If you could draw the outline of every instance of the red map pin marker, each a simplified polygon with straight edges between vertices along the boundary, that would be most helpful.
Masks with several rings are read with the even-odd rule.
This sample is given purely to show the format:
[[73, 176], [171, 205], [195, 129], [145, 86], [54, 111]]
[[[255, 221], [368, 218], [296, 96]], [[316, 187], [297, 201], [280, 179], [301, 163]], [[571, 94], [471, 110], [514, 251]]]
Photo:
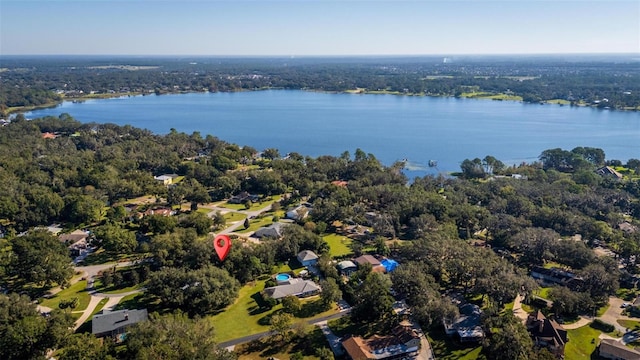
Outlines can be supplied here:
[[230, 251], [231, 245], [231, 241], [228, 235], [217, 235], [213, 241], [213, 244], [217, 254], [220, 260], [222, 261], [226, 258]]

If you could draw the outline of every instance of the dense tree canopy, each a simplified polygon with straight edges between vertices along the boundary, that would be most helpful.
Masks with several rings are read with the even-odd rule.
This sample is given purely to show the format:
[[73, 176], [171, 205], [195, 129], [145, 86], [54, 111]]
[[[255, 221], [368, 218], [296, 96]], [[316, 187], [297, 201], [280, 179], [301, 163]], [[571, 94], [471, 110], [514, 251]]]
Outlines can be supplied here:
[[71, 333], [70, 328], [74, 322], [70, 314], [55, 310], [47, 317], [42, 316], [28, 297], [13, 293], [8, 295], [0, 294], [0, 358], [9, 360], [36, 359], [45, 359], [46, 350], [54, 349], [62, 344], [63, 340]]

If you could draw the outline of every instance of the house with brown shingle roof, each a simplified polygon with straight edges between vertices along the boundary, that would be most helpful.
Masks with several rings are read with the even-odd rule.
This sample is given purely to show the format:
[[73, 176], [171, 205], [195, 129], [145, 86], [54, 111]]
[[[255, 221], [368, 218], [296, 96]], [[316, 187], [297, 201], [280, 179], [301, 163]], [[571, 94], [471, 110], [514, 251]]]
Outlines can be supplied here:
[[375, 256], [369, 255], [363, 255], [361, 256], [354, 259], [354, 260], [358, 265], [359, 267], [364, 265], [369, 263], [372, 267], [372, 271], [384, 273], [386, 270], [379, 260], [374, 257]]
[[548, 348], [547, 349], [558, 358], [564, 358], [564, 352], [565, 346], [568, 341], [567, 332], [563, 327], [554, 320], [547, 319], [540, 310], [535, 313], [529, 315], [526, 322], [526, 326], [536, 346]]
[[411, 327], [400, 324], [391, 331], [391, 335], [379, 336], [381, 335], [375, 335], [369, 338], [365, 339], [359, 336], [353, 336], [344, 340], [342, 344], [349, 357], [353, 360], [384, 359], [398, 359], [407, 357], [408, 355], [417, 353], [420, 349], [421, 343], [420, 335]]

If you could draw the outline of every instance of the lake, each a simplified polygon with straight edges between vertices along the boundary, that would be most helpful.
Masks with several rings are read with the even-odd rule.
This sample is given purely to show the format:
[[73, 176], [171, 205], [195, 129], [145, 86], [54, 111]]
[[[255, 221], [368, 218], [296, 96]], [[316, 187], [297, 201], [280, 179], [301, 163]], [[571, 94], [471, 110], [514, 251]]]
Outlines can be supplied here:
[[[428, 173], [459, 171], [459, 164], [465, 159], [491, 155], [509, 164], [535, 161], [543, 150], [560, 147], [569, 150], [580, 145], [604, 149], [607, 159], [618, 159], [624, 162], [630, 158], [640, 158], [640, 113], [612, 111], [570, 106], [525, 104], [517, 102], [450, 98], [360, 94], [333, 94], [301, 91], [271, 90], [238, 93], [202, 93], [140, 96], [64, 103], [54, 108], [32, 111], [24, 115], [29, 118], [68, 113], [80, 122], [128, 124], [162, 134], [168, 133], [171, 128], [188, 133], [198, 131], [203, 135], [210, 134], [229, 142], [251, 146], [257, 149], [278, 148], [282, 154], [294, 152], [312, 156], [339, 155], [346, 150], [352, 153], [358, 148], [373, 154], [386, 165], [402, 159], [408, 159], [407, 174], [410, 178]], [[437, 160], [437, 168], [428, 168], [429, 160]]]

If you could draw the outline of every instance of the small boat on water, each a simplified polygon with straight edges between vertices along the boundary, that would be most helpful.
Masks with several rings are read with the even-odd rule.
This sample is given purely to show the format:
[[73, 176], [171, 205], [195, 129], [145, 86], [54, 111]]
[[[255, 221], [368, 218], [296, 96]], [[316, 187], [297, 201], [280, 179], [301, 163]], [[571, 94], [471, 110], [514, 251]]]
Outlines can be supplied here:
[[428, 165], [430, 167], [436, 167], [437, 165], [437, 161], [435, 160], [429, 160]]

